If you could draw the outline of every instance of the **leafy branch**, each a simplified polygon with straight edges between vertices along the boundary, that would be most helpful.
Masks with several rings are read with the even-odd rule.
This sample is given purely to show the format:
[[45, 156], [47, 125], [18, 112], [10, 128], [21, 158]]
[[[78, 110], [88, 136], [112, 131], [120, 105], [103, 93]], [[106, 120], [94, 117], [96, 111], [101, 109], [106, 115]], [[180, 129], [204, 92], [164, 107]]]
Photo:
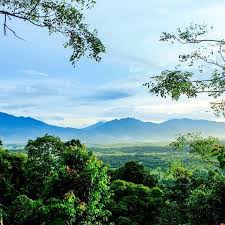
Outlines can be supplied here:
[[54, 33], [61, 34], [68, 40], [64, 43], [64, 47], [72, 48], [73, 52], [70, 57], [70, 61], [74, 65], [77, 60], [86, 55], [89, 57], [99, 61], [101, 58], [100, 54], [105, 52], [105, 48], [99, 38], [96, 30], [92, 31], [89, 31], [89, 26], [85, 22], [84, 11], [91, 8], [95, 4], [95, 0], [71, 0], [67, 1], [61, 0], [53, 1], [55, 0], [0, 0], [0, 16], [3, 15], [3, 27], [4, 35], [7, 35], [10, 31], [16, 38], [23, 39], [16, 32], [9, 24], [8, 21], [17, 20], [21, 20], [28, 23], [41, 28], [47, 29], [50, 35]]
[[[150, 81], [144, 84], [149, 90], [151, 94], [165, 98], [170, 97], [174, 100], [178, 100], [183, 94], [189, 98], [195, 98], [200, 94], [205, 94], [216, 99], [222, 96], [225, 91], [225, 39], [218, 39], [208, 38], [207, 34], [209, 31], [207, 25], [192, 24], [183, 30], [179, 28], [176, 33], [170, 33], [164, 32], [160, 38], [160, 41], [169, 42], [173, 44], [178, 43], [183, 45], [187, 45], [193, 50], [187, 54], [179, 54], [179, 60], [181, 64], [186, 64], [190, 67], [197, 67], [197, 72], [184, 71], [178, 68], [180, 65], [173, 70], [168, 70], [162, 71], [160, 75], [152, 76], [150, 77]], [[217, 102], [212, 102], [211, 107], [217, 116], [225, 116], [225, 111], [224, 113], [225, 106], [224, 101], [219, 101]], [[198, 74], [198, 79], [193, 78]]]

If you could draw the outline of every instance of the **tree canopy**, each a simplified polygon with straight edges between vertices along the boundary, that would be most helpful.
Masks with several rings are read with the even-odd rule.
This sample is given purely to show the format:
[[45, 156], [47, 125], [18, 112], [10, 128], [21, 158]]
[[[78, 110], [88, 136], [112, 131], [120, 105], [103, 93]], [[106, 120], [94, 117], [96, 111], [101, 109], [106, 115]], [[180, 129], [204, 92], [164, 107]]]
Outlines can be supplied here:
[[129, 182], [131, 182], [137, 184], [142, 184], [148, 187], [154, 187], [157, 183], [157, 178], [147, 169], [141, 164], [137, 162], [133, 161], [129, 161], [124, 164], [124, 166], [122, 166], [114, 171], [113, 171], [112, 175], [112, 179], [117, 180], [123, 180]]
[[159, 212], [162, 201], [162, 197], [163, 193], [161, 189], [157, 187], [150, 188], [141, 184], [135, 184], [131, 182], [127, 182], [122, 180], [117, 180], [112, 183], [112, 189], [115, 193], [114, 197], [111, 202], [110, 206], [110, 210], [112, 214], [111, 220], [117, 225], [149, 225], [156, 224], [156, 219]]
[[[163, 225], [168, 224], [179, 225], [183, 224], [200, 225], [213, 225], [225, 223], [224, 206], [225, 197], [224, 152], [224, 146], [219, 147], [217, 138], [203, 138], [198, 135], [190, 134], [185, 136], [181, 136], [173, 143], [173, 147], [183, 149], [188, 147], [192, 153], [198, 154], [210, 163], [207, 167], [193, 168], [187, 167], [181, 162], [174, 163], [165, 171], [158, 172], [149, 170], [139, 163], [132, 161], [110, 172], [106, 166], [100, 161], [78, 140], [74, 140], [64, 143], [59, 138], [48, 135], [29, 141], [25, 148], [26, 153], [20, 153], [10, 150], [0, 149], [0, 223], [6, 225], [27, 225], [31, 224], [38, 225], [125, 225]], [[111, 176], [111, 184], [108, 176], [107, 171]]]
[[48, 30], [50, 35], [55, 33], [63, 35], [66, 40], [63, 47], [72, 48], [73, 52], [69, 59], [73, 64], [83, 56], [87, 55], [89, 57], [99, 61], [101, 58], [100, 54], [106, 51], [104, 46], [98, 37], [96, 30], [90, 32], [88, 24], [85, 23], [85, 17], [84, 15], [86, 10], [91, 8], [95, 4], [95, 0], [67, 0], [69, 1], [61, 0], [0, 0], [0, 14], [3, 18], [3, 30], [5, 36], [10, 32], [18, 38], [23, 39], [9, 24], [13, 22], [16, 23], [18, 19], [34, 26]]
[[[184, 29], [180, 28], [174, 33], [163, 32], [160, 41], [165, 42], [175, 43], [188, 46], [191, 52], [184, 54], [180, 54], [179, 57], [180, 65], [176, 66], [174, 70], [167, 70], [163, 71], [158, 75], [152, 76], [149, 83], [143, 84], [149, 88], [150, 93], [165, 98], [169, 96], [174, 100], [178, 100], [183, 94], [189, 98], [197, 97], [201, 94], [205, 94], [218, 100], [211, 101], [211, 107], [217, 116], [225, 116], [225, 101], [220, 99], [225, 91], [225, 39], [216, 39], [209, 37], [209, 31], [214, 27], [209, 27], [205, 24], [201, 25], [197, 24], [192, 24]], [[181, 69], [181, 64], [187, 67], [193, 67], [193, 70], [185, 69]]]
[[[58, 138], [50, 135], [46, 135], [33, 141], [29, 141], [25, 149], [28, 154], [19, 154], [11, 153], [5, 150], [0, 150], [0, 204], [2, 204], [2, 214], [0, 209], [0, 220], [1, 218], [1, 213], [4, 218], [4, 224], [32, 224], [37, 225], [52, 224], [80, 224], [85, 225], [104, 224], [107, 220], [109, 212], [105, 207], [110, 198], [109, 181], [107, 174], [107, 167], [102, 164], [84, 145], [78, 147], [73, 145], [67, 146]], [[3, 215], [4, 210], [5, 216]]]

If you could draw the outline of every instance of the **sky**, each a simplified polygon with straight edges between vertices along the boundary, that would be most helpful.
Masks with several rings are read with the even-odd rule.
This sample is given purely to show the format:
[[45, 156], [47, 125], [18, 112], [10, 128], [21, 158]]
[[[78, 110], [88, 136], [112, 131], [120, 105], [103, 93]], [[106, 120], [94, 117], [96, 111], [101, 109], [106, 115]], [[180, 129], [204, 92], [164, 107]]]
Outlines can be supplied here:
[[71, 50], [63, 48], [63, 37], [57, 35], [49, 36], [47, 31], [16, 21], [11, 21], [11, 26], [16, 30], [17, 34], [23, 37], [25, 41], [17, 39], [11, 35], [3, 36], [3, 25], [0, 35], [0, 50], [1, 54], [0, 67], [0, 111], [19, 116], [29, 116], [55, 125], [80, 128], [101, 121], [106, 121], [118, 118], [132, 117], [146, 121], [159, 122], [175, 118], [185, 118], [218, 120], [212, 113], [208, 112], [210, 99], [205, 96], [194, 99], [183, 98], [177, 102], [150, 95], [147, 90], [142, 84], [148, 81], [149, 76], [154, 75], [163, 70], [176, 66], [178, 56], [182, 48], [178, 45], [174, 46], [159, 42], [160, 35], [164, 31], [174, 31], [179, 27], [183, 27], [191, 23], [206, 23], [215, 26], [212, 35], [217, 36], [225, 36], [225, 31], [220, 30], [223, 26], [225, 6], [224, 0], [203, 0], [199, 1], [193, 0], [113, 0], [97, 0], [95, 7], [88, 12], [86, 20], [90, 25], [90, 29], [96, 28], [102, 41], [106, 47], [106, 53], [102, 55], [102, 61], [98, 63], [85, 57], [73, 67], [69, 61]]

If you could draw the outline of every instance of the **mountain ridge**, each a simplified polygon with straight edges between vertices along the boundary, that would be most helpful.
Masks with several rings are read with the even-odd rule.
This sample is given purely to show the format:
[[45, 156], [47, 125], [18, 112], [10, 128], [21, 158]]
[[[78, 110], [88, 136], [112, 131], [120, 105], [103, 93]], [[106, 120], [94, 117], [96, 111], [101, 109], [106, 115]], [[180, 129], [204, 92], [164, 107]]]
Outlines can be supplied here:
[[216, 136], [222, 139], [225, 139], [224, 130], [225, 132], [225, 122], [219, 122], [208, 120], [202, 120], [204, 119], [196, 120], [187, 118], [179, 119], [173, 119], [162, 122], [161, 123], [145, 122], [138, 119], [128, 117], [126, 118], [116, 119], [109, 121], [102, 121], [83, 128], [62, 127], [49, 124], [31, 117], [18, 116], [14, 116], [6, 113], [0, 112], [0, 137], [7, 143], [26, 143], [29, 139], [33, 139], [46, 133], [58, 136], [66, 140], [74, 138], [80, 140], [85, 143], [99, 144], [104, 143], [121, 143], [144, 142], [169, 141], [174, 139], [176, 135], [181, 133], [196, 132], [200, 132], [207, 136]]

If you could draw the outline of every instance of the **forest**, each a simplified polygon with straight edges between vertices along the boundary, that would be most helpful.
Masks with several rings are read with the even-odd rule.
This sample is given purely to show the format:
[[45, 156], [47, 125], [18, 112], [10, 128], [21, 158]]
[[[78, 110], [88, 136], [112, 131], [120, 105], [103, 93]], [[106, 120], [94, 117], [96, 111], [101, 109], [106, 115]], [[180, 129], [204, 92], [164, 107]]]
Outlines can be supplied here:
[[160, 173], [156, 173], [136, 161], [129, 161], [116, 168], [112, 168], [97, 157], [78, 140], [63, 142], [58, 137], [47, 135], [27, 142], [24, 153], [5, 149], [1, 142], [0, 159], [0, 208], [1, 224], [16, 224], [20, 225], [37, 224], [85, 224], [90, 225], [94, 224], [117, 225], [159, 225], [163, 224], [184, 225], [203, 225], [222, 224], [225, 220], [224, 207], [225, 195], [225, 177], [224, 173], [225, 163], [225, 146], [215, 138], [204, 138], [198, 135], [188, 134], [177, 138], [170, 146], [174, 151], [187, 151], [204, 161], [205, 165], [200, 168], [186, 166], [180, 162], [172, 163]]

